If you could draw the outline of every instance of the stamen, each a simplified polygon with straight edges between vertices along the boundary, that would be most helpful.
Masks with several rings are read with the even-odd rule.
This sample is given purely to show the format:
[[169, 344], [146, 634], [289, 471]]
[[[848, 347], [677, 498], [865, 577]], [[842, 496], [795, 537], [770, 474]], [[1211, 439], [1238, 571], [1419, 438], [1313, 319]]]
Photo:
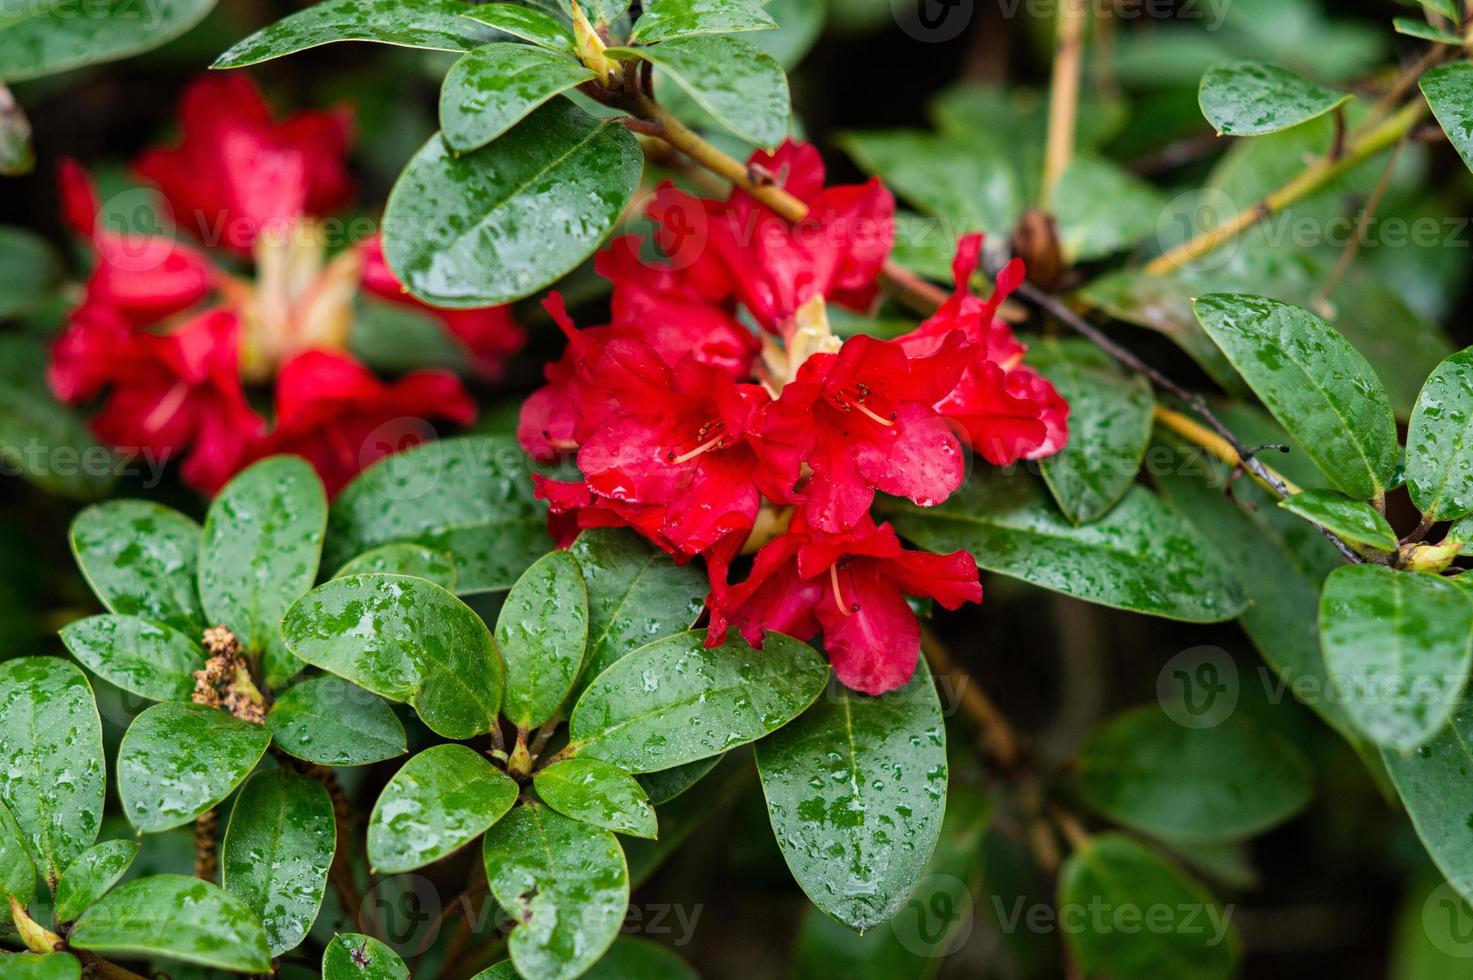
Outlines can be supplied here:
[[892, 419], [887, 419], [883, 418], [865, 406], [861, 400], [852, 404], [870, 419], [879, 424], [886, 427], [892, 427], [896, 422]]
[[829, 568], [832, 589], [836, 604], [841, 614], [847, 617], [851, 614], [851, 609], [844, 601], [838, 577], [838, 563], [837, 562]]
[[189, 385], [181, 380], [175, 384], [143, 421], [143, 426], [146, 431], [156, 432], [170, 421], [180, 408], [189, 390]]
[[714, 448], [719, 448], [725, 441], [725, 433], [719, 433], [694, 449], [670, 460], [671, 463], [677, 465], [682, 464], [698, 457], [704, 453]]

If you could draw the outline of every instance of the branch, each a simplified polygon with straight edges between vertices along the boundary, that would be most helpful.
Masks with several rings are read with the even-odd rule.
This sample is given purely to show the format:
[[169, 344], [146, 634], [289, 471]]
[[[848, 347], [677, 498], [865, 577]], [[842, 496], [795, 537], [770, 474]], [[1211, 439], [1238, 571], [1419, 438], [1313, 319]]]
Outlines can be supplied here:
[[1054, 58], [1042, 190], [1042, 197], [1045, 207], [1070, 162], [1074, 146], [1084, 32], [1087, 15], [1084, 0], [1065, 0], [1060, 16], [1056, 53]]

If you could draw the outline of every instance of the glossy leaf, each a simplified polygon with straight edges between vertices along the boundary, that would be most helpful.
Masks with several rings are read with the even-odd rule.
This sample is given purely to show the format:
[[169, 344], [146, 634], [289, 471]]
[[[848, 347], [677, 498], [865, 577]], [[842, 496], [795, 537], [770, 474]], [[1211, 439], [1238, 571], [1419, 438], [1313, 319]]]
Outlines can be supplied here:
[[1473, 64], [1464, 61], [1433, 67], [1421, 76], [1419, 85], [1440, 125], [1469, 168], [1473, 170]]
[[87, 668], [119, 688], [156, 701], [188, 700], [194, 688], [193, 672], [203, 667], [206, 655], [194, 639], [170, 627], [133, 616], [105, 614], [74, 621], [62, 628], [60, 636], [68, 651]]
[[34, 894], [37, 871], [28, 847], [25, 834], [8, 807], [0, 802], [0, 901], [5, 901], [12, 898], [23, 907], [30, 906]]
[[636, 22], [631, 37], [632, 42], [651, 44], [699, 34], [726, 34], [776, 28], [778, 24], [763, 7], [762, 0], [646, 0], [644, 12]]
[[517, 800], [518, 784], [491, 764], [483, 755], [462, 744], [443, 744], [426, 750], [411, 758], [388, 782], [374, 807], [368, 823], [367, 846], [370, 863], [377, 872], [392, 874], [414, 870], [443, 858], [474, 840], [503, 817]]
[[[631, 5], [631, 0], [580, 0], [580, 5], [592, 23], [596, 26], [611, 25], [626, 13]], [[564, 12], [571, 13], [572, 0], [555, 0]], [[545, 3], [551, 0], [534, 0], [532, 1]]]
[[1418, 398], [1408, 429], [1406, 453], [1406, 481], [1411, 498], [1421, 512], [1432, 520], [1455, 520], [1473, 512], [1473, 366], [1473, 347], [1446, 359], [1429, 377]]
[[336, 677], [325, 676], [302, 681], [278, 695], [267, 716], [267, 724], [277, 748], [297, 758], [327, 766], [359, 766], [388, 759], [407, 752], [406, 736], [403, 726], [390, 707], [376, 695]]
[[391, 700], [410, 702], [429, 729], [449, 739], [464, 739], [488, 731], [498, 715], [504, 683], [503, 668], [491, 635], [478, 615], [452, 594], [421, 578], [390, 575], [363, 575], [329, 581], [302, 598], [288, 612], [282, 629], [286, 645], [297, 657]]
[[1463, 39], [1457, 34], [1451, 31], [1435, 27], [1425, 22], [1411, 18], [1398, 17], [1393, 19], [1393, 27], [1398, 33], [1435, 42], [1459, 46], [1463, 44]]
[[963, 232], [980, 231], [995, 235], [1009, 234], [1021, 215], [1024, 202], [1021, 189], [1003, 157], [987, 148], [922, 132], [887, 131], [845, 133], [841, 144], [865, 172], [881, 178], [896, 194], [928, 214], [949, 223], [946, 229], [948, 240]]
[[220, 850], [221, 886], [255, 912], [266, 932], [271, 956], [277, 956], [299, 945], [317, 918], [338, 839], [332, 803], [322, 783], [303, 775], [279, 769], [260, 771], [244, 784], [232, 810]]
[[[0, 334], [0, 458], [9, 474], [18, 475], [48, 493], [80, 500], [92, 500], [108, 494], [121, 465], [112, 450], [101, 446], [76, 408], [58, 403], [46, 382], [50, 353], [43, 337], [13, 331]], [[0, 226], [0, 320], [32, 314], [54, 294], [56, 271], [47, 272], [45, 253], [36, 254], [11, 233], [15, 230]], [[3, 144], [4, 114], [0, 108], [0, 144]]]
[[392, 949], [376, 939], [358, 934], [336, 934], [326, 948], [322, 962], [322, 980], [408, 980], [410, 975], [408, 969]]
[[343, 578], [361, 574], [391, 574], [410, 575], [423, 578], [453, 592], [457, 578], [454, 558], [448, 553], [412, 543], [397, 543], [383, 546], [364, 553], [348, 562], [339, 569], [333, 578]]
[[1385, 566], [1367, 564], [1337, 568], [1326, 581], [1320, 607], [1320, 626], [1326, 669], [1345, 699], [1347, 711], [1359, 729], [1380, 747], [1408, 752], [1430, 739], [1449, 720], [1473, 663], [1473, 597], [1449, 581], [1433, 575], [1395, 571]]
[[1398, 443], [1394, 418], [1386, 392], [1368, 361], [1330, 326], [1306, 310], [1257, 296], [1215, 293], [1198, 298], [1194, 307], [1201, 324], [1273, 415], [1340, 490], [1362, 501], [1383, 492], [1397, 463]]
[[317, 575], [327, 517], [327, 502], [322, 483], [307, 460], [296, 456], [278, 456], [259, 461], [234, 477], [213, 500], [204, 524], [199, 563], [199, 593], [207, 624], [228, 626], [247, 652], [263, 652], [279, 637], [281, 618], [292, 603], [312, 588]]
[[780, 848], [797, 882], [817, 907], [861, 933], [891, 918], [911, 894], [938, 839], [945, 806], [947, 782], [946, 739], [940, 705], [929, 670], [921, 663], [907, 686], [877, 698], [859, 694], [836, 683], [798, 720], [757, 745], [756, 756], [769, 815]]
[[118, 790], [126, 817], [141, 832], [157, 832], [184, 825], [221, 802], [250, 774], [270, 743], [270, 731], [207, 706], [170, 702], [152, 706], [135, 718], [124, 735], [118, 751], [117, 768]]
[[1412, 753], [1385, 751], [1382, 756], [1391, 779], [1419, 838], [1448, 883], [1469, 901], [1473, 903], [1473, 822], [1468, 819], [1473, 810], [1473, 785], [1467, 777], [1473, 769], [1473, 703], [1464, 701], [1434, 737]]
[[550, 765], [535, 776], [534, 785], [538, 795], [548, 806], [566, 816], [615, 832], [638, 837], [653, 838], [657, 836], [657, 817], [645, 791], [633, 777], [618, 767], [594, 758], [571, 758]]
[[593, 529], [582, 531], [569, 550], [582, 570], [589, 598], [588, 648], [583, 672], [576, 690], [580, 690], [615, 662], [646, 643], [690, 629], [701, 613], [709, 587], [706, 577], [692, 564], [680, 566], [632, 532], [625, 529]]
[[328, 0], [289, 15], [238, 42], [218, 58], [212, 67], [219, 69], [244, 67], [329, 43], [348, 41], [363, 41], [442, 51], [468, 51], [492, 39], [493, 33], [463, 16], [475, 7], [460, 0]]
[[1241, 585], [1217, 549], [1203, 542], [1194, 528], [1166, 503], [1143, 487], [1133, 486], [1108, 514], [1091, 524], [1076, 528], [1053, 507], [1036, 483], [1023, 477], [978, 471], [946, 504], [926, 509], [884, 502], [898, 533], [928, 550], [946, 553], [962, 548], [972, 554], [980, 567], [1090, 602], [1193, 623], [1232, 619], [1245, 608]]
[[526, 455], [514, 439], [503, 437], [463, 437], [432, 441], [387, 457], [367, 469], [336, 497], [331, 508], [325, 563], [334, 568], [367, 551], [392, 543], [413, 543], [453, 555], [456, 565], [458, 595], [509, 588], [519, 575], [548, 549], [545, 506], [534, 499]]
[[1220, 135], [1237, 136], [1260, 135], [1288, 128], [1332, 110], [1350, 99], [1350, 94], [1309, 82], [1291, 70], [1274, 65], [1249, 61], [1211, 68], [1202, 78], [1198, 99], [1204, 115]]
[[540, 107], [489, 146], [457, 158], [440, 135], [433, 136], [413, 158], [390, 194], [383, 226], [386, 259], [410, 292], [433, 305], [457, 309], [502, 304], [530, 295], [562, 277], [589, 256], [611, 232], [639, 183], [643, 160], [636, 138], [616, 120], [595, 118], [562, 98]]
[[270, 972], [267, 936], [253, 913], [241, 901], [210, 882], [182, 875], [162, 874], [130, 881], [110, 892], [78, 918], [68, 939], [73, 948], [123, 956], [155, 956], [204, 966], [249, 973]]
[[510, 3], [491, 3], [473, 6], [462, 15], [505, 33], [528, 41], [541, 47], [570, 54], [576, 54], [574, 38], [571, 26], [539, 10]]
[[134, 0], [102, 0], [101, 5], [91, 5], [81, 17], [77, 9], [63, 3], [7, 4], [0, 16], [0, 80], [10, 82], [50, 75], [88, 65], [127, 57], [152, 49], [186, 32], [210, 12], [215, 0], [156, 0], [148, 7], [146, 16]]
[[1397, 536], [1385, 518], [1371, 505], [1330, 490], [1307, 490], [1281, 501], [1279, 505], [1284, 509], [1330, 530], [1346, 540], [1385, 551], [1395, 551], [1398, 546]]
[[517, 807], [486, 834], [483, 855], [487, 877], [493, 897], [517, 922], [509, 938], [509, 954], [519, 973], [551, 980], [569, 980], [583, 973], [602, 956], [621, 931], [629, 895], [629, 881], [624, 855], [612, 833], [569, 818], [533, 801]]
[[203, 620], [196, 589], [196, 564], [201, 533], [200, 526], [177, 511], [146, 501], [120, 500], [92, 506], [81, 512], [73, 522], [70, 534], [72, 550], [84, 577], [107, 609], [121, 615], [133, 615], [167, 625], [192, 637], [203, 631]]
[[8, 980], [81, 980], [81, 965], [77, 958], [66, 952], [43, 954], [20, 952], [16, 953], [0, 953], [0, 966]]
[[1125, 494], [1137, 477], [1150, 436], [1154, 403], [1148, 383], [1142, 377], [1127, 377], [1098, 349], [1082, 341], [1053, 341], [1035, 345], [1030, 352], [1030, 363], [1050, 380], [1069, 404], [1070, 439], [1063, 450], [1041, 461], [1043, 477], [1060, 510], [1075, 524], [1086, 524], [1101, 517]]
[[140, 849], [138, 842], [123, 840], [109, 840], [94, 845], [72, 862], [62, 875], [56, 889], [54, 914], [57, 922], [69, 922], [74, 920], [112, 888], [131, 866]]
[[651, 802], [658, 805], [677, 798], [695, 785], [715, 768], [726, 756], [714, 756], [669, 769], [638, 775], [637, 780], [648, 796]]
[[[1064, 937], [1080, 970], [1087, 974], [1105, 974], [1121, 977], [1171, 976], [1180, 980], [1223, 980], [1232, 975], [1238, 956], [1238, 941], [1227, 916], [1200, 885], [1178, 868], [1131, 839], [1118, 834], [1104, 834], [1069, 856], [1059, 873], [1058, 907], [1083, 910], [1103, 907], [1113, 914], [1077, 916], [1082, 928], [1065, 930]], [[1151, 919], [1151, 928], [1141, 928], [1146, 911], [1158, 908], [1169, 909], [1169, 917]]]
[[53, 884], [65, 868], [95, 841], [101, 825], [105, 782], [101, 723], [93, 693], [81, 670], [61, 658], [27, 657], [0, 662], [0, 757], [7, 761], [0, 773], [0, 801], [8, 807], [23, 832], [38, 872]]
[[1311, 797], [1312, 775], [1309, 763], [1292, 744], [1238, 712], [1214, 727], [1187, 728], [1153, 704], [1121, 714], [1091, 734], [1076, 763], [1080, 795], [1086, 804], [1117, 823], [1174, 841], [1222, 841], [1249, 837], [1282, 822], [1304, 807]]
[[589, 616], [588, 593], [578, 561], [567, 551], [554, 551], [532, 565], [511, 589], [499, 615], [495, 636], [506, 667], [506, 687], [502, 714], [522, 731], [538, 727], [555, 715], [571, 689], [583, 665], [588, 636]]
[[653, 64], [659, 74], [671, 80], [722, 126], [743, 139], [766, 148], [776, 147], [789, 135], [791, 103], [787, 76], [776, 59], [744, 40], [722, 34], [705, 34], [675, 38], [650, 47], [608, 48], [607, 56], [621, 60], [640, 59]]
[[44, 238], [24, 228], [0, 224], [0, 319], [11, 319], [31, 312], [44, 303], [61, 282], [63, 269], [62, 261], [54, 246]]
[[643, 647], [614, 664], [587, 687], [571, 714], [570, 737], [581, 755], [606, 760], [631, 773], [659, 771], [721, 753], [775, 731], [803, 712], [823, 690], [829, 668], [809, 646], [778, 633], [769, 633], [760, 653], [734, 634], [720, 647], [705, 649], [705, 631], [694, 631], [661, 639]]
[[440, 95], [439, 114], [443, 137], [452, 149], [461, 153], [473, 151], [493, 141], [551, 98], [598, 76], [570, 57], [527, 45], [511, 43], [492, 43], [476, 49], [458, 60], [446, 76]]
[[1155, 232], [1165, 201], [1156, 189], [1121, 166], [1096, 156], [1081, 155], [1074, 158], [1051, 195], [1050, 206], [1057, 219], [1060, 246], [1066, 259], [1072, 262], [1088, 261], [1125, 250]]

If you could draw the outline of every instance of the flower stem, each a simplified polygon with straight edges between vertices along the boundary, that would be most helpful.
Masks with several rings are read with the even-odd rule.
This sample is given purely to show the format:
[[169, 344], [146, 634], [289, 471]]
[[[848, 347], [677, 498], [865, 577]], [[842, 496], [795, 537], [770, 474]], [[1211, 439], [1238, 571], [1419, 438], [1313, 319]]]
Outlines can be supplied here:
[[[1182, 413], [1157, 404], [1154, 411], [1156, 421], [1176, 434], [1201, 447], [1223, 462], [1235, 468], [1245, 467], [1244, 459], [1230, 442], [1188, 416]], [[1257, 474], [1252, 474], [1255, 480], [1272, 492], [1277, 493], [1280, 488], [1290, 497], [1302, 491], [1298, 486], [1265, 464], [1263, 469], [1276, 480], [1278, 488]]]

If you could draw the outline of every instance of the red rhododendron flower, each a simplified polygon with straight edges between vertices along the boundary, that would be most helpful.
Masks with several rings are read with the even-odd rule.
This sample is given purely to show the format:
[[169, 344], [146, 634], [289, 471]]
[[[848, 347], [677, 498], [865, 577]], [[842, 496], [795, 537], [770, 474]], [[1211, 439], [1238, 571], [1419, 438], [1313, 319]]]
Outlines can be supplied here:
[[913, 676], [920, 648], [919, 624], [905, 596], [929, 597], [950, 610], [983, 598], [976, 563], [966, 551], [940, 555], [904, 550], [890, 524], [877, 525], [867, 516], [843, 534], [829, 535], [809, 528], [799, 516], [788, 533], [765, 545], [756, 556], [749, 578], [731, 587], [713, 591], [708, 646], [719, 645], [732, 625], [753, 645], [761, 647], [765, 630], [776, 630], [806, 641], [823, 632], [824, 646], [840, 681], [850, 688], [876, 695], [904, 685]]
[[393, 383], [385, 383], [347, 354], [311, 350], [288, 361], [276, 379], [275, 427], [257, 448], [256, 458], [280, 453], [301, 455], [311, 462], [332, 496], [364, 468], [381, 458], [414, 446], [433, 434], [426, 419], [439, 419], [467, 425], [476, 417], [476, 406], [454, 375], [437, 371], [414, 372]]
[[137, 173], [156, 184], [174, 210], [175, 220], [209, 243], [218, 243], [247, 255], [264, 229], [285, 227], [302, 215], [323, 215], [349, 202], [354, 186], [343, 162], [351, 139], [351, 119], [346, 112], [303, 112], [277, 123], [256, 85], [244, 74], [234, 73], [207, 76], [189, 85], [180, 105], [181, 141], [175, 149], [147, 151], [137, 162]]
[[698, 198], [667, 184], [657, 192], [648, 211], [659, 227], [656, 239], [665, 253], [688, 265], [684, 273], [708, 295], [736, 295], [764, 328], [778, 333], [805, 302], [818, 295], [855, 309], [868, 309], [877, 294], [877, 276], [894, 243], [894, 196], [876, 179], [862, 185], [824, 188], [824, 165], [815, 147], [789, 141], [773, 153], [758, 152], [749, 159], [749, 167], [771, 174], [778, 184], [809, 206], [809, 217], [795, 225], [778, 216], [750, 194], [737, 188], [726, 202]]

